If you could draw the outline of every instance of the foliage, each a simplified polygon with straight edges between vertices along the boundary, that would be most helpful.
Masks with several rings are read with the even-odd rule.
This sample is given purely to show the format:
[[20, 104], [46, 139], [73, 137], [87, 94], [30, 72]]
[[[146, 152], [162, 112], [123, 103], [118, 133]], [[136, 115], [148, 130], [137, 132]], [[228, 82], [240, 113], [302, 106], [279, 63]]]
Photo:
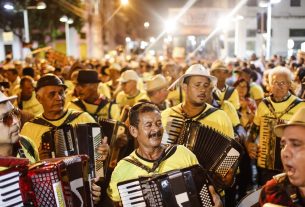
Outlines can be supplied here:
[[[59, 38], [64, 36], [64, 24], [58, 20], [64, 15], [65, 15], [74, 20], [74, 23], [70, 26], [75, 28], [79, 33], [84, 23], [84, 20], [67, 9], [62, 6], [58, 0], [44, 0], [47, 6], [47, 8], [43, 10], [32, 9], [28, 9], [28, 14], [31, 42], [37, 41], [41, 47]], [[6, 31], [12, 31], [16, 35], [22, 40], [24, 24], [23, 23], [23, 9], [34, 7], [37, 2], [33, 0], [1, 0], [0, 5], [0, 28]], [[65, 0], [73, 5], [81, 8], [81, 0]], [[9, 2], [13, 5], [15, 9], [9, 11], [4, 9], [4, 4]]]

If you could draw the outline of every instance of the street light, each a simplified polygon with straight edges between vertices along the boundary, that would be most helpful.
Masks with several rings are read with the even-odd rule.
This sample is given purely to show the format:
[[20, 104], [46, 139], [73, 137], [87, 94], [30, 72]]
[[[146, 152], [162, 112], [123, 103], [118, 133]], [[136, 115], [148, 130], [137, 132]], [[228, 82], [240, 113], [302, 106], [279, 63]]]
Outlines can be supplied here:
[[73, 22], [73, 19], [67, 17], [67, 16], [63, 16], [59, 19], [61, 23], [62, 22], [65, 23], [65, 30], [66, 46], [66, 50], [67, 56], [68, 56], [72, 55], [70, 53], [70, 39], [69, 28], [69, 24], [73, 24], [74, 20]]
[[149, 28], [150, 24], [147, 20], [145, 23], [144, 21], [144, 28], [147, 29]]
[[125, 6], [126, 5], [129, 3], [129, 0], [121, 0], [121, 4]]
[[11, 4], [10, 3], [6, 3], [4, 6], [5, 9], [8, 10], [13, 10], [14, 8], [15, 7]]
[[267, 0], [269, 1], [263, 0], [265, 1], [260, 1], [259, 4], [260, 7], [267, 7], [267, 27], [266, 44], [266, 58], [267, 60], [270, 59], [271, 55], [271, 32], [272, 26], [271, 22], [272, 16], [272, 4], [276, 4], [281, 2], [281, 0]]
[[[25, 35], [24, 33], [25, 38], [25, 42], [28, 43], [30, 42], [29, 24], [28, 17], [28, 10], [31, 9], [36, 9], [41, 10], [46, 9], [47, 6], [46, 5], [44, 2], [40, 1], [41, 2], [38, 2], [36, 6], [29, 6], [22, 10], [23, 14], [24, 24], [24, 29]], [[15, 9], [13, 5], [10, 3], [7, 3], [3, 5], [6, 10], [13, 10]]]

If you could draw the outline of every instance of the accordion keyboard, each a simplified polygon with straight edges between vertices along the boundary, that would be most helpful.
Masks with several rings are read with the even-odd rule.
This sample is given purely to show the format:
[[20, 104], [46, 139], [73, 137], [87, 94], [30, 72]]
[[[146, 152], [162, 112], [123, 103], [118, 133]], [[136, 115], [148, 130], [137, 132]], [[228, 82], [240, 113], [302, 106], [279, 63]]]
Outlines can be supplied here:
[[146, 205], [145, 201], [144, 200], [144, 196], [139, 181], [135, 181], [124, 185], [118, 186], [118, 190], [119, 190], [122, 201], [124, 207], [135, 206], [139, 207], [141, 206], [145, 207]]
[[262, 167], [266, 166], [267, 152], [268, 154], [269, 148], [269, 144], [270, 134], [270, 130], [272, 130], [269, 125], [270, 125], [268, 119], [265, 117], [263, 117], [261, 124], [260, 134], [259, 138], [260, 150], [261, 152], [259, 157], [258, 158], [257, 163], [258, 161], [258, 166], [262, 166]]
[[2, 207], [17, 206], [15, 207], [22, 206], [23, 206], [22, 196], [21, 195], [19, 183], [19, 172], [13, 172], [0, 176], [0, 206]]

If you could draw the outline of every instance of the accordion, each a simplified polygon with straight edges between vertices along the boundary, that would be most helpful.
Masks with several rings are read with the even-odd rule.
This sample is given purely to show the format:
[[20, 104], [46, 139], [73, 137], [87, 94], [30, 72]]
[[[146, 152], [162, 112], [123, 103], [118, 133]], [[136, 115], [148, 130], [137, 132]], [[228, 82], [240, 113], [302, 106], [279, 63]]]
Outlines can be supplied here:
[[48, 158], [62, 157], [80, 154], [84, 154], [88, 155], [90, 159], [89, 166], [91, 177], [104, 177], [103, 166], [103, 162], [97, 159], [101, 157], [95, 150], [101, 142], [103, 136], [101, 128], [98, 124], [92, 123], [88, 123], [86, 124], [78, 124], [74, 126], [70, 125], [64, 125], [60, 127], [51, 130], [47, 132], [42, 135], [41, 149], [48, 154]]
[[118, 159], [120, 151], [120, 146], [116, 146], [116, 141], [117, 137], [121, 134], [124, 134], [126, 130], [126, 127], [124, 123], [115, 120], [109, 119], [101, 119], [100, 118], [99, 123], [104, 133], [104, 136], [107, 136], [109, 141], [108, 140], [111, 149], [110, 150], [110, 155], [106, 161], [105, 167], [107, 167], [113, 169], [114, 169], [118, 161]]
[[199, 162], [203, 167], [209, 171], [217, 174], [224, 178], [227, 173], [231, 168], [235, 172], [237, 168], [243, 152], [243, 148], [237, 141], [226, 136], [207, 126], [202, 125], [201, 123], [196, 121], [190, 120], [182, 121], [184, 120], [173, 120], [172, 127], [167, 140], [167, 144], [180, 144], [185, 146], [191, 150], [196, 156]]
[[209, 207], [214, 205], [208, 189], [208, 181], [206, 172], [198, 165], [197, 165], [179, 170], [172, 171], [162, 174], [149, 177], [141, 177], [140, 178], [118, 183], [118, 188], [123, 206], [133, 207], [134, 206], [163, 207], [177, 206], [204, 207]]
[[283, 169], [280, 153], [281, 151], [280, 141], [281, 139], [275, 135], [274, 131], [273, 130], [276, 125], [284, 122], [283, 120], [279, 120], [272, 117], [262, 117], [260, 126], [259, 141], [260, 148], [261, 152], [257, 160], [257, 165], [262, 168], [267, 169], [282, 171]]
[[[78, 155], [69, 157], [52, 159], [41, 161], [31, 166], [21, 165], [23, 166], [17, 165], [6, 170], [0, 172], [0, 206], [6, 207], [13, 206], [40, 206], [51, 207], [55, 206], [62, 207], [73, 207], [78, 206], [89, 207], [94, 205], [91, 197], [91, 193], [89, 176], [88, 157], [85, 155]], [[16, 158], [10, 158], [6, 157], [5, 160], [16, 160]], [[0, 165], [3, 166], [2, 157], [0, 160]]]
[[0, 206], [5, 207], [14, 206], [18, 207], [19, 206], [24, 206], [24, 204], [31, 205], [31, 199], [26, 192], [29, 189], [30, 185], [27, 178], [27, 164], [30, 162], [26, 159], [21, 159], [10, 157], [0, 157], [0, 167], [8, 167], [7, 169], [0, 171]]
[[47, 207], [58, 206], [68, 207], [79, 206], [87, 206], [85, 207], [93, 206], [91, 195], [90, 186], [88, 162], [88, 157], [84, 155], [75, 156], [60, 158], [45, 160], [39, 162], [35, 164], [29, 168], [28, 176], [31, 181], [35, 199], [37, 206], [43, 206]]

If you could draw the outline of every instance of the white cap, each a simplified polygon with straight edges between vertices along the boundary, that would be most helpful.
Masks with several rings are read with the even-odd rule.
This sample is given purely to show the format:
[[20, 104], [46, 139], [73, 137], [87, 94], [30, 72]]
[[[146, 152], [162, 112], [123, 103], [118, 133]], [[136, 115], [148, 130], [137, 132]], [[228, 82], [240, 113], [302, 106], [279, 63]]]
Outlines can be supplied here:
[[131, 80], [138, 81], [139, 79], [139, 77], [137, 73], [133, 70], [128, 70], [124, 72], [123, 72], [118, 80], [120, 82], [124, 83]]
[[184, 74], [173, 83], [168, 89], [171, 89], [179, 85], [181, 85], [186, 77], [195, 76], [202, 76], [207, 77], [215, 86], [217, 83], [217, 78], [214, 76], [210, 75], [209, 71], [202, 65], [200, 64], [193, 64], [195, 65], [191, 65], [186, 71], [185, 74]]

